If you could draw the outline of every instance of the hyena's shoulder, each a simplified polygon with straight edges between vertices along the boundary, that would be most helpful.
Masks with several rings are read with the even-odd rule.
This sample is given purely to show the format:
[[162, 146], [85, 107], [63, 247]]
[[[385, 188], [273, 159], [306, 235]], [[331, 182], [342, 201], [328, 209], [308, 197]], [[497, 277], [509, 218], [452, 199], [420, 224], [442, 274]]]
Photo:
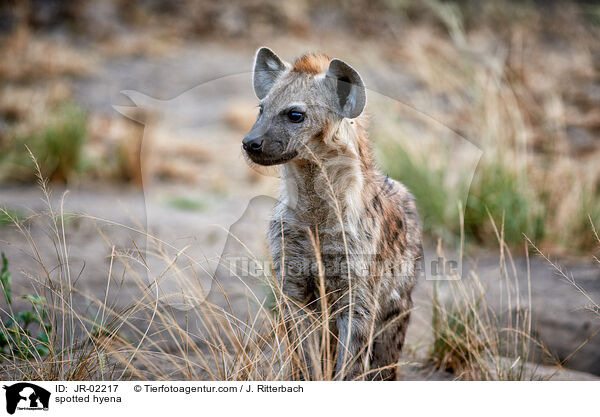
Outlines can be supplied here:
[[420, 228], [420, 221], [414, 196], [405, 185], [387, 176], [382, 175], [381, 190], [388, 197], [391, 204], [391, 208], [396, 211], [401, 215], [403, 215], [408, 223], [407, 228]]
[[408, 254], [412, 256], [421, 252], [421, 225], [414, 197], [405, 185], [384, 175], [379, 175], [376, 180], [374, 193], [369, 210], [379, 220], [382, 232], [378, 244], [378, 251], [383, 255], [394, 253]]

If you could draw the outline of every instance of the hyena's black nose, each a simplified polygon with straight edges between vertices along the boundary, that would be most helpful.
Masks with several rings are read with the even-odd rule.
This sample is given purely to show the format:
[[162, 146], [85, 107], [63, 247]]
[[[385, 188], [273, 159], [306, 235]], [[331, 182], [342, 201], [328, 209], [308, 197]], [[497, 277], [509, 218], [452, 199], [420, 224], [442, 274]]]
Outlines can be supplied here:
[[243, 142], [242, 142], [244, 150], [251, 153], [258, 153], [262, 151], [263, 143], [264, 141], [262, 137], [258, 137], [246, 136], [243, 140]]

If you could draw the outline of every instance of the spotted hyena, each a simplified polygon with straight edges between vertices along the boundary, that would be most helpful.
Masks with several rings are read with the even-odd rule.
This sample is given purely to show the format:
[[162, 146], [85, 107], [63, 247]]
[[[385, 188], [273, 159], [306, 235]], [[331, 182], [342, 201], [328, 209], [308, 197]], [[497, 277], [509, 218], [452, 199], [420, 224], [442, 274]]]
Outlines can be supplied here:
[[306, 54], [291, 64], [282, 60], [270, 49], [263, 47], [256, 53], [253, 82], [255, 92], [260, 102], [258, 119], [243, 140], [243, 148], [251, 162], [262, 165], [280, 165], [282, 181], [281, 197], [273, 212], [268, 238], [276, 275], [284, 293], [292, 302], [286, 312], [292, 317], [295, 313], [294, 323], [303, 323], [309, 333], [311, 326], [306, 321], [322, 308], [321, 295], [325, 293], [330, 310], [336, 363], [336, 377], [343, 379], [394, 379], [396, 374], [396, 366], [404, 341], [412, 305], [411, 293], [419, 273], [423, 255], [419, 219], [413, 197], [405, 186], [380, 173], [376, 168], [361, 115], [366, 103], [366, 90], [359, 73], [343, 61], [318, 54]]

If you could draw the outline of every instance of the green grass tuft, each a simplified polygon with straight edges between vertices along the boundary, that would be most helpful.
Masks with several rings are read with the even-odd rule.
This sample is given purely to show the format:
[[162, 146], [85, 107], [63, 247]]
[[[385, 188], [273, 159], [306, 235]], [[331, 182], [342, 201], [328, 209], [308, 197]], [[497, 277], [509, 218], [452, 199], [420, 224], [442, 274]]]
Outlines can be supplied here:
[[47, 122], [41, 127], [27, 135], [14, 137], [9, 148], [4, 150], [5, 154], [0, 160], [0, 178], [16, 181], [30, 181], [36, 177], [34, 164], [27, 150], [28, 147], [35, 157], [45, 178], [55, 181], [67, 181], [76, 173], [80, 171], [82, 150], [86, 140], [87, 116], [81, 108], [71, 102], [60, 106], [49, 116]]
[[465, 229], [467, 236], [474, 238], [479, 242], [494, 241], [494, 232], [491, 227], [490, 215], [497, 224], [503, 224], [505, 242], [512, 245], [523, 242], [523, 233], [534, 240], [544, 237], [544, 217], [537, 207], [535, 196], [527, 193], [527, 186], [519, 182], [515, 174], [500, 162], [495, 161], [488, 164], [483, 164], [475, 175], [468, 197], [465, 214]]
[[167, 205], [171, 207], [179, 210], [188, 211], [201, 211], [205, 210], [207, 206], [205, 202], [199, 198], [189, 197], [175, 197], [177, 198], [172, 198], [167, 201]]

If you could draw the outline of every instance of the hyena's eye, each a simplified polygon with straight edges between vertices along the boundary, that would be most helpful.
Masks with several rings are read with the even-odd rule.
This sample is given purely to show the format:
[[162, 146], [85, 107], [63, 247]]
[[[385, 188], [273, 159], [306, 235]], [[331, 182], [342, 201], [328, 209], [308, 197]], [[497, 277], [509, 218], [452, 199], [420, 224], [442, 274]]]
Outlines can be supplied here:
[[293, 111], [289, 111], [287, 116], [290, 121], [294, 123], [299, 123], [303, 121], [305, 117], [305, 114], [301, 112], [292, 110]]

